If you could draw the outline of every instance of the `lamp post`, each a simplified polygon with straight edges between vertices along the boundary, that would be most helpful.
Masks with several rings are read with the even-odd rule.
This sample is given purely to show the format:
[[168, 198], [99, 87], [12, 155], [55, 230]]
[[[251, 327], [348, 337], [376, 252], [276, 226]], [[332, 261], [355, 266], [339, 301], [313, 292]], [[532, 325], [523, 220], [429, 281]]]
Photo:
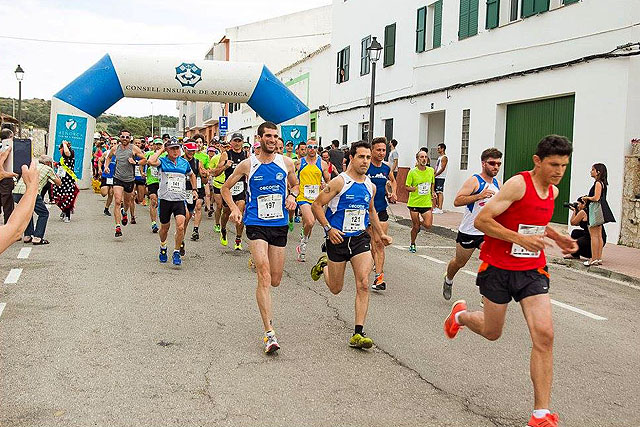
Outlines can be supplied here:
[[186, 136], [186, 114], [184, 114], [182, 115], [183, 127], [183, 138], [187, 137]]
[[21, 86], [24, 75], [24, 71], [19, 64], [18, 65], [15, 71], [16, 78], [18, 82], [19, 89], [18, 110], [18, 137], [20, 138], [22, 137], [21, 132], [21, 124], [22, 120], [21, 113]]
[[374, 116], [375, 94], [376, 65], [376, 63], [380, 58], [381, 52], [383, 48], [377, 40], [376, 37], [372, 37], [372, 40], [367, 50], [369, 54], [369, 59], [372, 65], [370, 108], [369, 126], [368, 133], [368, 139], [371, 144], [373, 139], [374, 123]]

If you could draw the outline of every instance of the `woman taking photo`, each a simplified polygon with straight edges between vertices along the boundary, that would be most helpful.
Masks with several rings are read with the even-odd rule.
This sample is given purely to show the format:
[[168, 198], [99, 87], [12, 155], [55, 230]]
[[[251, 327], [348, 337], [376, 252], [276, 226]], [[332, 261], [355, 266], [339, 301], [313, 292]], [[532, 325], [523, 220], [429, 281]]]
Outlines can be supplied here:
[[[569, 206], [572, 213], [570, 220], [570, 225], [581, 227], [571, 231], [571, 237], [575, 240], [578, 245], [578, 251], [563, 257], [566, 259], [578, 259], [581, 257], [592, 259], [591, 241], [591, 237], [589, 232], [587, 203], [581, 197], [577, 200], [576, 205]], [[602, 233], [603, 247], [607, 239], [605, 229], [601, 226]]]
[[75, 162], [74, 152], [68, 141], [62, 141], [59, 148], [61, 156], [60, 159], [60, 166], [58, 170], [58, 174], [62, 182], [62, 186], [54, 187], [53, 190], [55, 204], [62, 210], [61, 219], [66, 223], [70, 222], [70, 216], [74, 209], [76, 200], [79, 190], [76, 184], [77, 178], [74, 172]]
[[616, 221], [606, 200], [608, 182], [607, 179], [607, 169], [605, 165], [601, 163], [592, 165], [591, 176], [595, 181], [589, 192], [588, 196], [583, 196], [583, 200], [587, 201], [589, 234], [591, 238], [591, 258], [583, 263], [585, 266], [602, 265], [602, 254], [604, 243], [602, 229], [603, 224]]

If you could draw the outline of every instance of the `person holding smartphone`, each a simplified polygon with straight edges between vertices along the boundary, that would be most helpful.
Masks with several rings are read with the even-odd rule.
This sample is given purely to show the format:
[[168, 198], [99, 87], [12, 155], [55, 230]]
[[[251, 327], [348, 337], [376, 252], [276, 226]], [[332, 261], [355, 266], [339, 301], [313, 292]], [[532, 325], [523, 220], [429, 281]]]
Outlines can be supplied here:
[[[0, 204], [4, 217], [4, 224], [8, 222], [9, 218], [13, 211], [14, 207], [14, 200], [12, 194], [14, 187], [14, 182], [13, 175], [0, 179]], [[0, 137], [2, 140], [2, 149], [3, 155], [5, 152], [7, 156], [3, 156], [3, 165], [8, 157], [12, 147], [14, 134], [12, 130], [8, 128], [4, 128], [0, 133]], [[12, 172], [10, 169], [8, 173]]]

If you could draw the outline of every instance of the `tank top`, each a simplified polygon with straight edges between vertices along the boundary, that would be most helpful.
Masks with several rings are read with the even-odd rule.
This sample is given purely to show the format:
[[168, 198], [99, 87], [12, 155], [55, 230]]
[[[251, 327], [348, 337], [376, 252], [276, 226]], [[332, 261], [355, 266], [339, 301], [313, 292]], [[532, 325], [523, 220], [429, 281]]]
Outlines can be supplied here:
[[[193, 173], [194, 173], [196, 177], [196, 181], [197, 189], [200, 189], [202, 185], [201, 186], [201, 181], [199, 169], [199, 164], [200, 164], [198, 159], [194, 157], [190, 160], [189, 160], [185, 157], [184, 157], [187, 161], [189, 164]], [[189, 190], [193, 190], [190, 180], [187, 180], [186, 185], [186, 189]]]
[[126, 148], [120, 145], [117, 146], [115, 155], [116, 161], [116, 165], [114, 177], [115, 178], [123, 182], [130, 182], [134, 181], [134, 165], [129, 163], [128, 159], [133, 158], [133, 152], [131, 142], [126, 147]]
[[[479, 212], [490, 199], [481, 199], [467, 205], [466, 206], [464, 211], [463, 218], [459, 226], [458, 230], [462, 233], [470, 235], [482, 235], [485, 234], [475, 228], [474, 222]], [[492, 183], [487, 183], [478, 173], [473, 175], [477, 180], [479, 184], [479, 188], [470, 195], [480, 194], [487, 186], [497, 194], [499, 190], [499, 184], [496, 178], [493, 178]]]
[[113, 178], [115, 170], [116, 165], [116, 161], [115, 156], [112, 156], [111, 159], [110, 163], [107, 168], [106, 166], [105, 168], [103, 164], [103, 170], [102, 177], [107, 178]]
[[[228, 160], [231, 160], [233, 162], [231, 166], [225, 169], [225, 180], [229, 178], [239, 163], [247, 158], [245, 151], [241, 151], [238, 153], [232, 150], [227, 150]], [[237, 182], [231, 190], [232, 197], [241, 194], [245, 189], [245, 179], [244, 177]]]
[[[554, 197], [552, 184], [548, 189], [549, 194], [545, 200], [540, 198], [534, 186], [530, 173], [527, 171], [519, 173], [524, 177], [526, 188], [524, 196], [519, 200], [513, 203], [501, 214], [494, 219], [507, 229], [525, 234], [543, 234], [545, 229], [552, 217], [554, 209]], [[544, 252], [532, 253], [515, 244], [485, 235], [484, 242], [481, 248], [480, 259], [491, 265], [505, 270], [520, 271], [541, 268], [547, 264]]]
[[[441, 179], [445, 179], [447, 174], [448, 165], [449, 165], [447, 161], [447, 164], [441, 174], [436, 177], [436, 178]], [[443, 155], [438, 157], [436, 165], [435, 172], [438, 172], [439, 169], [443, 158], [446, 155]]]
[[306, 157], [303, 157], [300, 161], [300, 167], [298, 173], [300, 193], [297, 198], [298, 203], [304, 201], [312, 204], [319, 194], [322, 180], [322, 159], [318, 156], [314, 164], [309, 164]]
[[247, 204], [242, 221], [247, 225], [260, 226], [288, 226], [288, 216], [285, 204], [287, 193], [287, 169], [282, 155], [276, 154], [274, 160], [269, 163], [263, 163], [255, 156], [251, 156], [251, 168], [248, 176], [247, 197]]
[[383, 162], [379, 168], [372, 163], [371, 163], [367, 173], [367, 175], [376, 188], [376, 193], [374, 197], [374, 205], [376, 212], [379, 212], [386, 209], [388, 205], [386, 198], [386, 186], [388, 181], [388, 177], [391, 171], [390, 167]]
[[339, 175], [344, 179], [344, 185], [340, 192], [330, 200], [326, 213], [326, 217], [331, 227], [339, 230], [345, 233], [345, 237], [355, 236], [363, 233], [369, 225], [369, 206], [371, 198], [373, 195], [373, 184], [369, 178], [365, 176], [365, 182], [359, 183], [354, 180], [345, 172]]

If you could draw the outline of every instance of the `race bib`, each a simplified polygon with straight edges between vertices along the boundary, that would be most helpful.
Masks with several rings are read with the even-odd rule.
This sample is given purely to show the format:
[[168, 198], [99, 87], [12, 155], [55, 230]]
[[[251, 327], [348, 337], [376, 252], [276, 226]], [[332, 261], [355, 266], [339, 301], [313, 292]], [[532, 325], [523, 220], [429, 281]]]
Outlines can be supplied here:
[[155, 178], [159, 178], [160, 173], [159, 172], [158, 168], [154, 166], [150, 166], [150, 172], [151, 176]]
[[422, 184], [418, 184], [418, 194], [421, 195], [428, 195], [430, 192], [430, 183], [420, 183]]
[[320, 187], [319, 185], [305, 185], [304, 188], [304, 197], [309, 200], [314, 200], [318, 197], [319, 193]]
[[199, 189], [202, 187], [202, 182], [201, 177], [197, 177], [197, 181], [196, 188]]
[[109, 185], [113, 185], [113, 178], [106, 178], [106, 184]]
[[188, 191], [190, 192], [187, 192], [187, 196], [186, 200], [187, 204], [193, 204], [194, 200], [193, 192], [192, 191]]
[[231, 189], [231, 195], [234, 196], [235, 196], [241, 193], [244, 189], [244, 181], [238, 181]]
[[258, 215], [259, 219], [267, 220], [280, 219], [284, 218], [283, 206], [282, 202], [283, 200], [281, 194], [270, 194], [258, 196], [257, 200], [258, 204]]
[[353, 232], [361, 231], [365, 230], [365, 221], [366, 209], [346, 209], [344, 216], [342, 231], [346, 233]]
[[139, 165], [137, 166], [136, 167], [136, 177], [143, 177], [144, 175], [144, 166], [140, 165]]
[[[511, 256], [522, 258], [536, 258], [540, 256], [540, 251], [534, 252], [529, 251], [519, 245], [512, 243]], [[533, 225], [519, 224], [518, 231], [519, 234], [528, 235], [544, 235], [545, 230], [546, 226]]]
[[177, 173], [167, 173], [167, 189], [168, 191], [177, 195], [183, 196], [185, 191], [185, 175]]

